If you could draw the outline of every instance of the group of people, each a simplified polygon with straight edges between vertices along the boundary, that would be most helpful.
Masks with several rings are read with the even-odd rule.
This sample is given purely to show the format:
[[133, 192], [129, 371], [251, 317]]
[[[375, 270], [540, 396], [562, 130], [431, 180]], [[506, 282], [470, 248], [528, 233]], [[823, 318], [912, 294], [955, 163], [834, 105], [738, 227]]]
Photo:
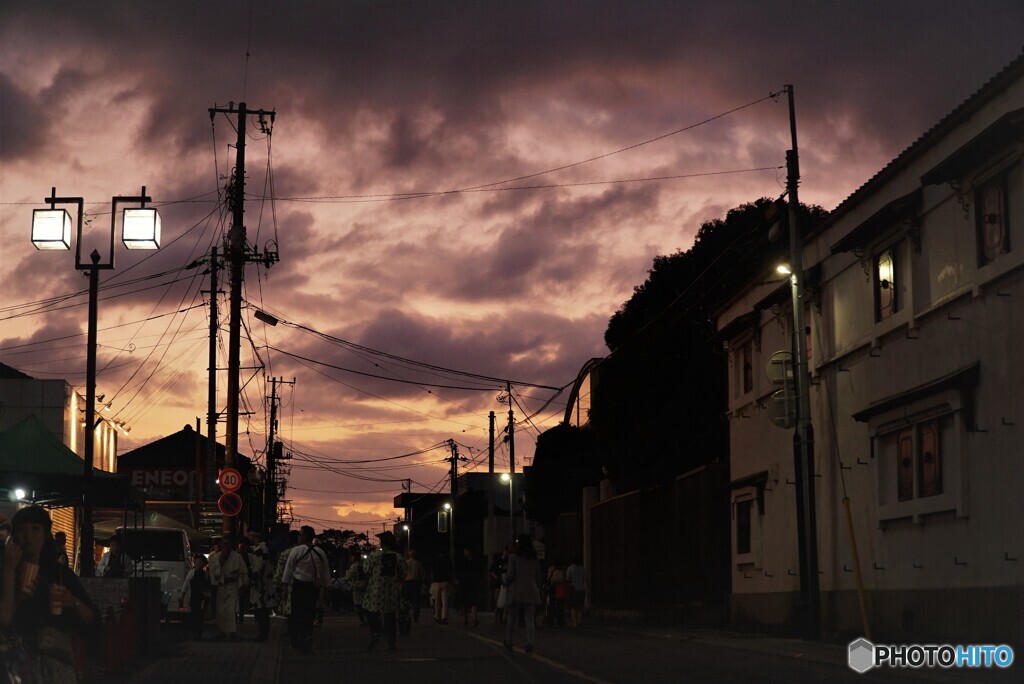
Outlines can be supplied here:
[[100, 615], [77, 577], [69, 568], [52, 531], [52, 521], [48, 512], [40, 506], [30, 506], [19, 510], [12, 518], [8, 534], [0, 534], [0, 558], [2, 562], [0, 573], [0, 653], [8, 680], [31, 684], [37, 683], [70, 684], [78, 681], [73, 643], [76, 637], [84, 641], [97, 634]]

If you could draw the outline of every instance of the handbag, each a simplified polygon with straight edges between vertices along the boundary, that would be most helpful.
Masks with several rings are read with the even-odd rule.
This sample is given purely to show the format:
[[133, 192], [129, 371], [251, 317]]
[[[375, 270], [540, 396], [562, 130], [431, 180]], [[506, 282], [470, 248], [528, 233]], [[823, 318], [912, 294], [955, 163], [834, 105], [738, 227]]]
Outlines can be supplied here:
[[499, 590], [496, 605], [497, 608], [502, 608], [506, 607], [507, 603], [507, 586], [502, 586]]

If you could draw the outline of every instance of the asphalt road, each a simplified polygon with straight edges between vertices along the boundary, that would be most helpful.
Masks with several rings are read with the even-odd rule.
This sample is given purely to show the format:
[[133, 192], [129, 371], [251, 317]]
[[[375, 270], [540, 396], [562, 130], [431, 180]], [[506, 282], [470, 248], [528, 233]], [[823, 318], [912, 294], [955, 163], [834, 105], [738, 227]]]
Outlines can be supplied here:
[[284, 647], [280, 661], [278, 682], [336, 681], [442, 683], [508, 683], [590, 682], [594, 684], [645, 682], [828, 682], [1018, 681], [1019, 672], [937, 671], [874, 671], [862, 676], [848, 669], [842, 647], [808, 647], [806, 654], [800, 651], [800, 642], [786, 642], [796, 647], [777, 648], [775, 642], [731, 636], [722, 637], [643, 630], [628, 626], [587, 625], [578, 630], [554, 628], [539, 629], [534, 654], [528, 655], [522, 651], [523, 629], [518, 629], [516, 650], [510, 654], [501, 644], [504, 632], [486, 616], [478, 628], [420, 622], [414, 626], [411, 636], [399, 638], [397, 650], [389, 652], [382, 642], [374, 651], [367, 651], [368, 631], [351, 616], [329, 617], [323, 628], [317, 628], [315, 653], [308, 657]]

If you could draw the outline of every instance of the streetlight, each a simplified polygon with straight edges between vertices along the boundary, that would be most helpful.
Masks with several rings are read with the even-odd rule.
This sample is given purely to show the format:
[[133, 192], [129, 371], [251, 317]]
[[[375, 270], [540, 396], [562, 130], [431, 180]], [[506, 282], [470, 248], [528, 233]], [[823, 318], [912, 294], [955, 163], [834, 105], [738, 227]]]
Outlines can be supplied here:
[[455, 548], [454, 525], [454, 511], [452, 505], [446, 501], [443, 505], [444, 509], [448, 518], [448, 530], [450, 542], [450, 560], [454, 569], [455, 557]]
[[402, 530], [406, 533], [407, 543], [407, 551], [411, 550], [411, 527], [407, 524], [402, 524]]
[[84, 447], [82, 514], [80, 529], [80, 569], [82, 577], [94, 576], [94, 554], [92, 479], [95, 445], [96, 403], [97, 312], [99, 271], [114, 269], [116, 248], [115, 235], [117, 219], [117, 204], [122, 203], [139, 203], [139, 207], [124, 209], [122, 223], [122, 239], [127, 249], [158, 249], [161, 235], [161, 220], [156, 208], [144, 206], [150, 201], [144, 185], [140, 196], [116, 196], [112, 198], [109, 262], [101, 262], [101, 254], [94, 248], [87, 263], [81, 259], [84, 204], [83, 197], [57, 197], [55, 187], [51, 189], [51, 196], [43, 199], [50, 209], [33, 209], [32, 241], [38, 250], [70, 250], [71, 218], [66, 209], [57, 209], [58, 204], [75, 204], [78, 210], [75, 258], [75, 268], [89, 275], [89, 304], [87, 350], [86, 411], [86, 435]]
[[508, 483], [509, 489], [509, 514], [511, 535], [513, 546], [515, 543], [515, 519], [514, 508], [513, 485], [513, 476], [509, 473], [502, 473], [500, 477], [501, 481]]

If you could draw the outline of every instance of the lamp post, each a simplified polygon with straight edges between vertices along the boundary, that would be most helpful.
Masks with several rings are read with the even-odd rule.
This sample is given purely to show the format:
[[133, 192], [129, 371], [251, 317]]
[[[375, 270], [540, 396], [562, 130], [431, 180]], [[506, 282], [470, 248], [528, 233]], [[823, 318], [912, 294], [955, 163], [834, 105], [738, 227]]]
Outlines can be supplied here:
[[513, 492], [513, 476], [509, 473], [502, 473], [500, 477], [502, 482], [507, 482], [509, 487], [509, 510], [510, 528], [512, 543], [514, 546], [516, 537], [515, 530], [514, 499]]
[[159, 249], [161, 223], [159, 215], [155, 208], [144, 206], [151, 200], [144, 185], [140, 196], [116, 196], [112, 198], [109, 261], [103, 262], [98, 250], [92, 250], [88, 263], [82, 261], [82, 241], [84, 202], [83, 197], [57, 197], [55, 187], [51, 189], [51, 196], [42, 200], [49, 205], [49, 209], [34, 209], [32, 224], [32, 241], [38, 250], [70, 250], [71, 217], [66, 210], [56, 208], [61, 204], [73, 204], [77, 206], [77, 220], [75, 268], [89, 276], [89, 298], [86, 385], [86, 425], [84, 447], [82, 511], [80, 527], [80, 574], [86, 578], [94, 575], [94, 537], [92, 524], [93, 510], [92, 474], [95, 454], [96, 398], [97, 309], [99, 276], [100, 270], [113, 270], [115, 266], [117, 209], [118, 203], [138, 203], [140, 207], [124, 209], [122, 223], [122, 239], [127, 249]]
[[412, 547], [411, 546], [411, 535], [412, 531], [410, 525], [406, 524], [402, 524], [402, 529], [406, 534], [406, 551], [410, 551]]
[[448, 529], [450, 541], [450, 560], [454, 569], [455, 557], [454, 514], [453, 506], [450, 503], [446, 502], [443, 507], [448, 517]]

